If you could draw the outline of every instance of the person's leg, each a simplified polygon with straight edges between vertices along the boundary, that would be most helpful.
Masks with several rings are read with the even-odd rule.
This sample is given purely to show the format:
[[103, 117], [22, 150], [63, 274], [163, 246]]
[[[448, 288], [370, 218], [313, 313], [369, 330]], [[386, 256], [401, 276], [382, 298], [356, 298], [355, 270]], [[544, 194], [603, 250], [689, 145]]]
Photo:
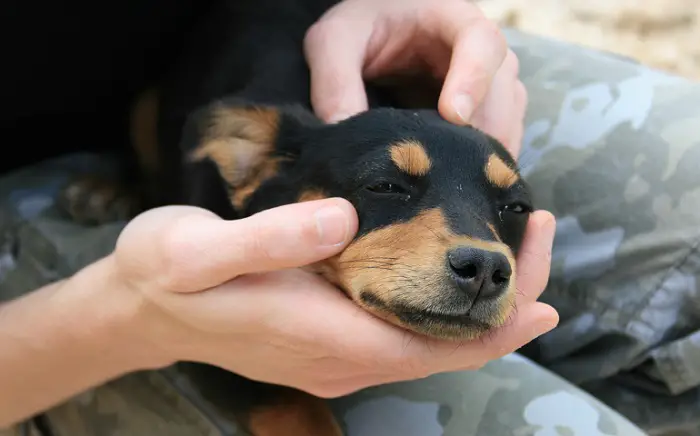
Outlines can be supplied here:
[[331, 402], [348, 436], [478, 436], [524, 435], [621, 436], [640, 436], [644, 434], [627, 420], [572, 385], [518, 355], [514, 354], [488, 364], [478, 371], [441, 374], [421, 380], [372, 388]]
[[509, 39], [521, 62], [521, 75], [530, 93], [525, 140], [520, 160], [539, 207], [552, 211], [558, 219], [550, 284], [541, 299], [558, 308], [562, 319], [558, 328], [535, 341], [524, 353], [567, 379], [577, 383], [654, 434], [700, 430], [700, 206], [700, 84], [653, 70], [617, 57], [512, 32]]

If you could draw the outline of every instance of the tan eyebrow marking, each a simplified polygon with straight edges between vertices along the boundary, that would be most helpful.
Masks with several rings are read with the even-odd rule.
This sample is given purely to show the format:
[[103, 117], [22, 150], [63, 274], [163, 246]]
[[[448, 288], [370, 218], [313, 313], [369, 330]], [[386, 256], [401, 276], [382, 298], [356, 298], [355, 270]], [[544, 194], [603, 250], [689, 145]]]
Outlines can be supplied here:
[[500, 157], [494, 153], [490, 155], [484, 170], [487, 178], [492, 184], [500, 188], [510, 188], [519, 178], [517, 172], [506, 164]]
[[413, 176], [423, 176], [428, 173], [432, 165], [432, 163], [425, 149], [422, 144], [416, 141], [411, 140], [396, 143], [390, 147], [390, 152], [391, 158], [395, 165], [402, 171]]

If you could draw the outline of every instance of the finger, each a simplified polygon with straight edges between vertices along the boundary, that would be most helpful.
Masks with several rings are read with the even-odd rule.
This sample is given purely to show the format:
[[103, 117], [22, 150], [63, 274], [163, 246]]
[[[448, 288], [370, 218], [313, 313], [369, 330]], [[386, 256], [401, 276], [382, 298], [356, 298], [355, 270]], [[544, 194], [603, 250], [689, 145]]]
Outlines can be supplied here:
[[497, 359], [513, 352], [529, 342], [551, 330], [559, 323], [558, 313], [551, 306], [538, 302], [534, 302], [521, 307], [508, 324], [492, 332], [485, 334], [482, 338], [467, 342], [461, 342], [439, 341], [423, 338], [411, 341], [403, 350], [395, 366], [398, 370], [393, 374], [386, 374], [385, 383], [425, 377], [436, 373], [477, 369], [492, 360]]
[[[465, 344], [450, 342], [436, 342], [420, 338], [408, 343], [394, 363], [389, 360], [377, 363], [377, 373], [367, 373], [336, 380], [331, 384], [317, 386], [313, 394], [327, 399], [346, 395], [371, 386], [424, 378], [437, 373], [478, 369], [490, 361], [498, 359], [517, 350], [538, 337], [552, 330], [559, 322], [558, 313], [551, 307], [542, 303], [533, 303], [525, 308], [523, 315], [491, 336]], [[387, 371], [379, 372], [381, 368]]]
[[466, 2], [455, 2], [452, 8], [435, 8], [436, 19], [431, 20], [439, 23], [441, 39], [453, 48], [450, 64], [438, 105], [440, 113], [448, 120], [456, 124], [467, 124], [478, 106], [482, 103], [489, 90], [494, 77], [506, 57], [507, 45], [504, 37], [496, 25], [485, 17], [477, 7]]
[[483, 356], [482, 365], [489, 361], [502, 357], [515, 351], [531, 341], [555, 328], [559, 321], [558, 313], [554, 308], [547, 304], [539, 302], [533, 302], [521, 306], [506, 325], [495, 331], [492, 335], [488, 334], [481, 339], [470, 343], [468, 348], [472, 354]]
[[505, 60], [495, 76], [489, 91], [482, 104], [476, 111], [472, 119], [472, 124], [496, 139], [507, 147], [511, 137], [513, 128], [521, 122], [519, 110], [515, 105], [515, 98], [518, 68], [518, 60], [514, 53], [509, 50]]
[[528, 98], [527, 91], [523, 83], [519, 80], [515, 84], [514, 105], [516, 109], [516, 122], [511, 132], [511, 136], [506, 144], [507, 148], [517, 161], [518, 160], [521, 152], [524, 132], [524, 127]]
[[264, 211], [244, 219], [229, 221], [197, 215], [189, 215], [176, 221], [169, 226], [161, 248], [160, 257], [164, 259], [164, 270], [160, 272], [160, 276], [172, 290], [195, 291], [218, 285], [240, 275], [303, 266], [324, 259], [340, 252], [354, 236], [357, 230], [357, 215], [351, 204], [343, 199], [328, 199], [282, 206]]
[[365, 54], [371, 31], [371, 26], [363, 22], [354, 22], [352, 28], [345, 23], [336, 19], [321, 20], [310, 28], [305, 37], [304, 46], [305, 55], [310, 69], [311, 85], [311, 102], [316, 115], [326, 122], [337, 122], [368, 109], [368, 103], [362, 73]]
[[[467, 345], [453, 353], [450, 359], [453, 362], [445, 362], [453, 365], [455, 369], [460, 369], [460, 362], [468, 362], [466, 365], [462, 364], [464, 369], [476, 369], [493, 360], [500, 358], [517, 350], [531, 341], [555, 328], [559, 321], [559, 315], [553, 307], [541, 302], [535, 302], [520, 307], [517, 312], [505, 326], [497, 330], [492, 334], [488, 334], [479, 340], [471, 342]], [[477, 361], [475, 367], [473, 356], [479, 356], [481, 361]], [[470, 361], [466, 358], [472, 357]]]
[[518, 253], [516, 278], [517, 296], [516, 304], [535, 301], [545, 289], [548, 282], [551, 266], [551, 253], [556, 227], [555, 217], [547, 211], [540, 210], [533, 213], [529, 218], [523, 243]]

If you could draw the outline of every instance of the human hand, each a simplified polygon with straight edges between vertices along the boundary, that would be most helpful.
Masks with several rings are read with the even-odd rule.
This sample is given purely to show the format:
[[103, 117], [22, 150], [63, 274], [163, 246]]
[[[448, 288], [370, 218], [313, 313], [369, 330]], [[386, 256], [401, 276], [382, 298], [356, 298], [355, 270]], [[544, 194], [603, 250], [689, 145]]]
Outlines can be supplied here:
[[305, 39], [305, 50], [311, 73], [312, 102], [315, 112], [327, 122], [339, 121], [367, 109], [368, 105], [363, 80], [409, 71], [420, 71], [442, 84], [437, 108], [444, 118], [456, 124], [471, 124], [501, 141], [514, 156], [518, 156], [522, 140], [527, 91], [518, 78], [519, 68], [517, 56], [507, 48], [506, 40], [495, 24], [487, 19], [476, 5], [465, 0], [345, 0], [329, 10], [309, 31]]
[[[112, 258], [113, 267], [127, 293], [142, 296], [140, 313], [131, 328], [160, 365], [182, 360], [209, 363], [257, 380], [292, 386], [323, 397], [342, 395], [371, 385], [426, 376], [433, 373], [478, 367], [513, 350], [554, 327], [558, 319], [553, 309], [535, 301], [547, 282], [553, 230], [551, 215], [541, 211], [532, 216], [520, 260], [518, 310], [508, 325], [487, 338], [460, 345], [418, 337], [378, 319], [361, 309], [321, 278], [296, 268], [333, 255], [345, 247], [357, 230], [357, 218], [351, 204], [339, 198], [282, 206], [238, 221], [225, 221], [204, 210], [190, 207], [169, 207], [152, 210], [134, 219], [123, 231]], [[319, 235], [317, 218], [319, 211], [328, 221]]]

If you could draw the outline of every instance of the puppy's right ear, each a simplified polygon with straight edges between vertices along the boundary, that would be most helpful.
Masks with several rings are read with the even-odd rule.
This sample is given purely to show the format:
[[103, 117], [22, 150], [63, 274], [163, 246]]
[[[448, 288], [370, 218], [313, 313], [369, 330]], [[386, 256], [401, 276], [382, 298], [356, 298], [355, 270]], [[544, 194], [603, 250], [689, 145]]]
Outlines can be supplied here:
[[[235, 209], [241, 209], [249, 198], [261, 184], [278, 174], [280, 165], [295, 159], [296, 151], [293, 146], [289, 146], [293, 138], [319, 122], [313, 115], [302, 109], [254, 105], [226, 101], [218, 102], [195, 113], [188, 123], [185, 134], [186, 153], [190, 162], [211, 161], [227, 184], [231, 203]], [[278, 141], [281, 136], [285, 141]]]

